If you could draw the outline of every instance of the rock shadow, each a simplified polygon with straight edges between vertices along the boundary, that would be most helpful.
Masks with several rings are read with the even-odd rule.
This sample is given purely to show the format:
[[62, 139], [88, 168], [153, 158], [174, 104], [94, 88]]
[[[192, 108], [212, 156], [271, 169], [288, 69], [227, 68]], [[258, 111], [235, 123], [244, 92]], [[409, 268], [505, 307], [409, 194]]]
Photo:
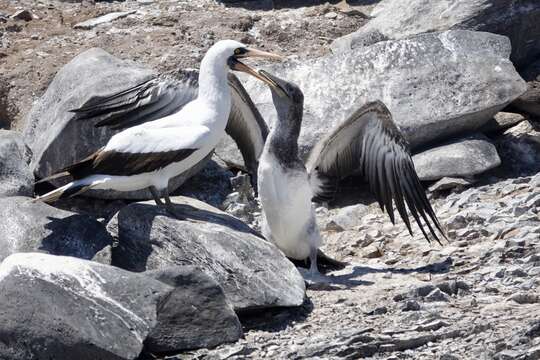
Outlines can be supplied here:
[[308, 297], [306, 296], [302, 305], [298, 307], [287, 307], [263, 309], [248, 310], [237, 313], [238, 316], [242, 324], [244, 332], [252, 330], [260, 330], [270, 332], [278, 332], [284, 330], [294, 322], [301, 322], [305, 321], [314, 308], [314, 305]]

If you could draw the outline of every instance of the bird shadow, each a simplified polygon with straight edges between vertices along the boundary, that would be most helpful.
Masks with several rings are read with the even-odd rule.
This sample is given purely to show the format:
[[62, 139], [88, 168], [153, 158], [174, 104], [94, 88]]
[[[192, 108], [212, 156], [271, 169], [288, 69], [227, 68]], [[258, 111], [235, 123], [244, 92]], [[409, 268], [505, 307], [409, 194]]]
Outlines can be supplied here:
[[41, 241], [38, 250], [54, 255], [71, 256], [83, 259], [89, 260], [105, 248], [112, 245], [113, 239], [102, 225], [90, 217], [85, 215], [76, 214], [61, 218], [47, 216], [48, 221], [43, 227], [50, 232]]
[[379, 273], [403, 274], [403, 275], [416, 273], [439, 274], [447, 273], [449, 271], [452, 264], [452, 259], [449, 257], [444, 260], [418, 267], [412, 268], [401, 268], [389, 267], [379, 268], [357, 265], [350, 267], [350, 272], [336, 275], [332, 274], [326, 276], [326, 282], [309, 288], [313, 290], [342, 290], [345, 288], [351, 288], [359, 286], [367, 286], [376, 284], [372, 281], [357, 279], [368, 274]]
[[193, 228], [202, 223], [211, 223], [223, 226], [236, 231], [256, 236], [264, 240], [262, 235], [237, 218], [224, 213], [203, 209], [186, 204], [173, 204], [174, 212], [184, 219], [179, 219], [165, 209], [153, 204], [135, 203], [119, 211], [117, 218], [118, 225], [117, 241], [112, 253], [112, 264], [130, 271], [141, 272], [147, 270], [148, 260], [154, 250], [153, 246], [160, 247], [164, 245], [152, 240], [152, 226], [156, 217], [167, 217], [179, 221], [193, 223]]

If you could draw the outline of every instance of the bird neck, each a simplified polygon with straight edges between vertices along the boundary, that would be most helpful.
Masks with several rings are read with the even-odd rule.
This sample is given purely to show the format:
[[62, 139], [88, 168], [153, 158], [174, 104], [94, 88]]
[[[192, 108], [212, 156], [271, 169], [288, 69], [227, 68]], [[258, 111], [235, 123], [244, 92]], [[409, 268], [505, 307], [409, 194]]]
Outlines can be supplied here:
[[278, 111], [278, 118], [275, 125], [269, 135], [269, 143], [275, 153], [285, 152], [283, 155], [290, 156], [296, 156], [298, 153], [298, 140], [301, 128], [302, 112], [302, 106], [291, 106], [284, 111]]
[[201, 64], [198, 84], [199, 82], [198, 98], [211, 106], [216, 106], [218, 111], [229, 113], [230, 109], [231, 96], [227, 78], [228, 72], [226, 65], [222, 59], [212, 54], [208, 54], [203, 59]]

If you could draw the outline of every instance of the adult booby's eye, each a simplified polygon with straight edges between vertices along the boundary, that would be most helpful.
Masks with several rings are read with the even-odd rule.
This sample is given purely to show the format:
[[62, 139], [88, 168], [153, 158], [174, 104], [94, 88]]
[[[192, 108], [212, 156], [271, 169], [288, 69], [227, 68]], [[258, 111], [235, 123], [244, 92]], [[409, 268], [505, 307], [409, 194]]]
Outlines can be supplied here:
[[234, 50], [234, 54], [236, 55], [240, 55], [242, 53], [242, 49], [241, 48], [237, 48]]

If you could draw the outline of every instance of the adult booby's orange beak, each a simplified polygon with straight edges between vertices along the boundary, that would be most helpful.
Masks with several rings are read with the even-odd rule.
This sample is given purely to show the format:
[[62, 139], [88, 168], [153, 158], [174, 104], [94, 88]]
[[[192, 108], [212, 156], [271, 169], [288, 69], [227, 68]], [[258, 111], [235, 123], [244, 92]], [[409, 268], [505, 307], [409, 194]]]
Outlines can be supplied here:
[[242, 48], [240, 52], [236, 53], [231, 57], [229, 58], [228, 65], [232, 70], [244, 72], [251, 75], [264, 82], [271, 86], [276, 86], [276, 84], [270, 79], [264, 76], [261, 76], [258, 71], [243, 63], [238, 60], [240, 58], [255, 57], [272, 59], [277, 60], [282, 60], [285, 58], [279, 55], [251, 48]]
[[240, 58], [253, 57], [266, 58], [276, 60], [281, 60], [279, 61], [285, 60], [283, 56], [255, 49], [247, 47], [246, 49], [245, 47], [243, 52], [239, 54], [235, 54], [236, 59]]

